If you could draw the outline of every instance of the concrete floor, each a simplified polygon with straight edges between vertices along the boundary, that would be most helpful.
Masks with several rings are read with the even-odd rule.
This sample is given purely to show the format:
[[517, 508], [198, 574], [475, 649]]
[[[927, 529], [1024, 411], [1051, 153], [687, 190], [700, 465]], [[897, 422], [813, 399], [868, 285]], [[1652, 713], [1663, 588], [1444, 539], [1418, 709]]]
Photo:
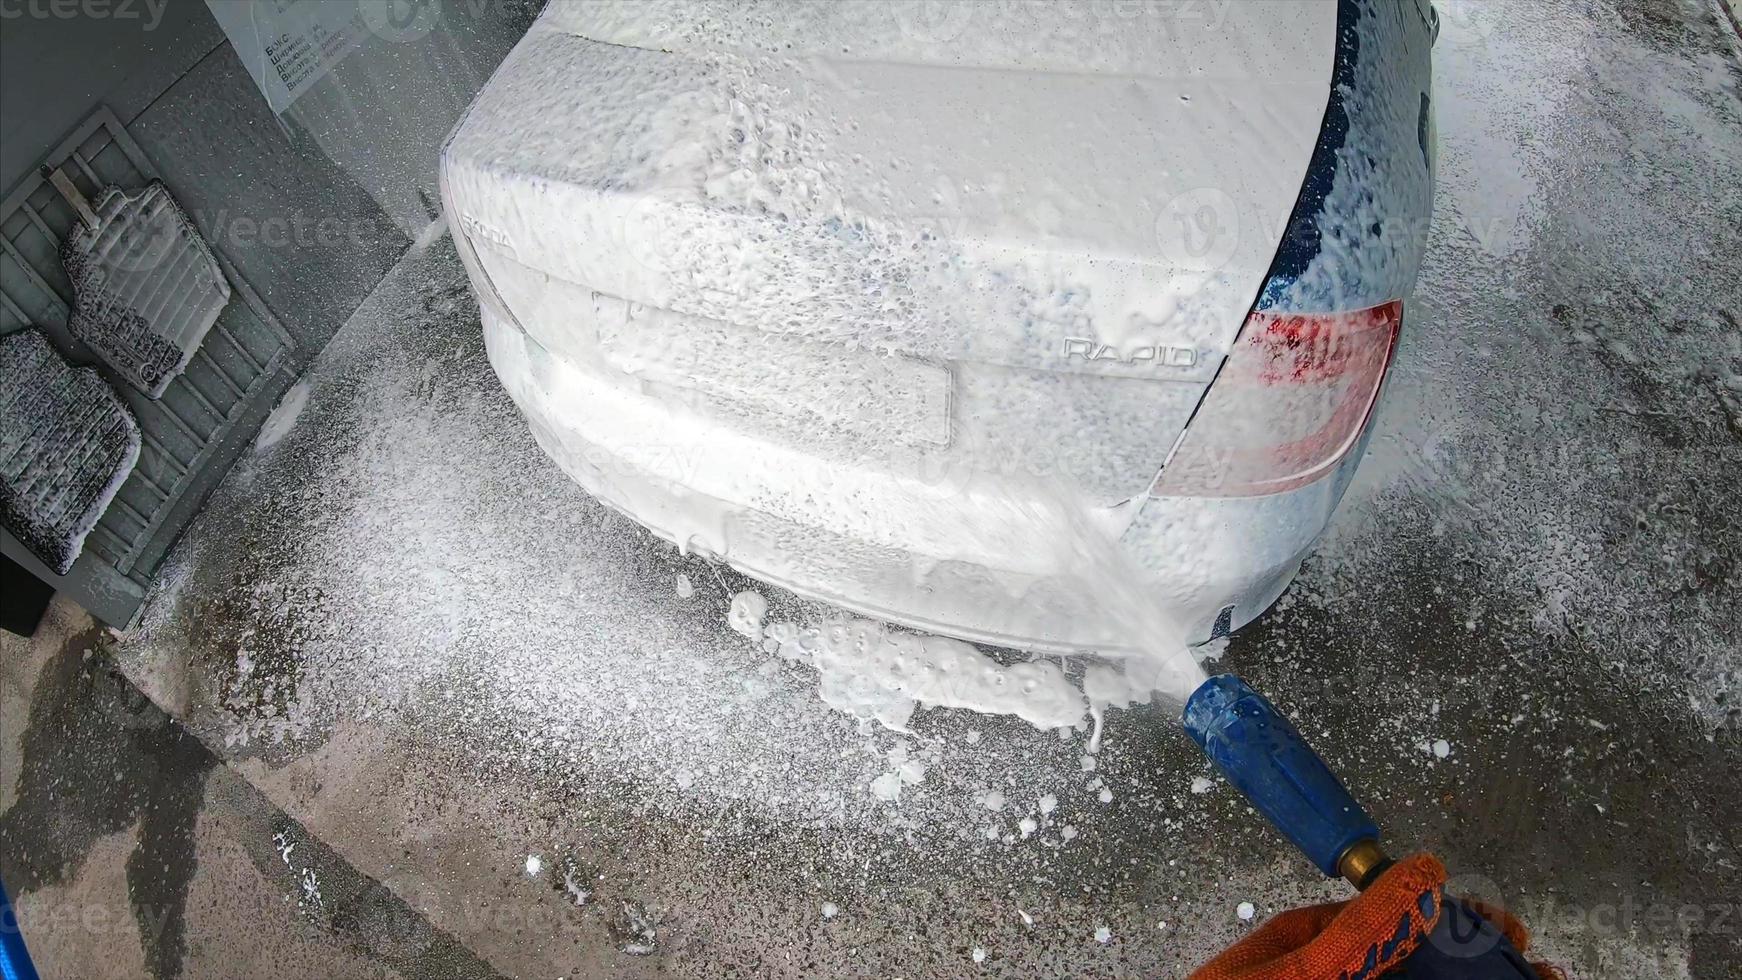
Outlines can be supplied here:
[[[0, 644], [0, 867], [45, 977], [359, 976], [1176, 976], [1252, 927], [1234, 915], [1335, 897], [1225, 786], [1192, 787], [1207, 770], [1161, 707], [1117, 713], [1091, 773], [1081, 731], [1062, 738], [998, 720], [924, 711], [910, 739], [864, 728], [825, 709], [806, 670], [761, 656], [724, 627], [724, 597], [748, 584], [610, 518], [545, 461], [490, 377], [457, 260], [444, 244], [405, 260], [311, 371], [307, 407], [288, 434], [241, 465], [188, 536], [137, 629], [116, 637], [60, 604], [35, 639]], [[1585, 977], [1742, 977], [1738, 624], [1742, 616], [1742, 76], [1733, 35], [1711, 3], [1441, 3], [1447, 26], [1437, 52], [1442, 186], [1429, 257], [1368, 462], [1323, 547], [1277, 610], [1230, 642], [1222, 662], [1292, 709], [1400, 848], [1442, 855], [1459, 889], [1504, 902], [1535, 928], [1542, 953]], [[892, 805], [867, 792], [869, 779], [910, 758], [927, 772]], [[813, 622], [828, 612], [771, 591], [777, 617]], [[996, 814], [982, 800], [990, 788], [1012, 801]]]

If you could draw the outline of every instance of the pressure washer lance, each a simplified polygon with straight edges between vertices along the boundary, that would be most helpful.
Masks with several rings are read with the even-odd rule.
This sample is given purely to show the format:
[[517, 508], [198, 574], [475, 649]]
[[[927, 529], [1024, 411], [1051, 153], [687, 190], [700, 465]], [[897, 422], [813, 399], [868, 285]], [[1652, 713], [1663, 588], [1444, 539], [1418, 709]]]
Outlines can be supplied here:
[[1379, 845], [1377, 825], [1295, 728], [1272, 703], [1232, 674], [1210, 677], [1188, 699], [1183, 715], [1185, 730], [1235, 787], [1328, 877], [1341, 876], [1363, 891], [1393, 863]]
[[1303, 977], [1484, 978], [1488, 980], [1566, 980], [1564, 971], [1525, 959], [1530, 940], [1524, 926], [1502, 908], [1470, 903], [1444, 893], [1445, 866], [1430, 854], [1415, 854], [1395, 864], [1379, 846], [1377, 825], [1287, 719], [1272, 704], [1232, 674], [1207, 679], [1188, 699], [1183, 715], [1185, 729], [1234, 786], [1328, 877], [1343, 877], [1364, 893], [1350, 902], [1280, 912], [1264, 926], [1192, 973], [1193, 980], [1296, 980]]

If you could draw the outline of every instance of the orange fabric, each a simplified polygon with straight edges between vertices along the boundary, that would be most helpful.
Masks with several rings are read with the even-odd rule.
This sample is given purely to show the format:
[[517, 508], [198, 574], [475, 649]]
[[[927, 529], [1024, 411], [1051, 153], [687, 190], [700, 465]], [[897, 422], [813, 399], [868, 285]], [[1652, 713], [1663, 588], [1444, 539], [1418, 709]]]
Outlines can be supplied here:
[[1389, 869], [1357, 899], [1279, 913], [1246, 938], [1192, 973], [1192, 980], [1337, 980], [1344, 977], [1376, 977], [1405, 960], [1432, 930], [1440, 915], [1446, 871], [1440, 861], [1428, 854], [1407, 857]]

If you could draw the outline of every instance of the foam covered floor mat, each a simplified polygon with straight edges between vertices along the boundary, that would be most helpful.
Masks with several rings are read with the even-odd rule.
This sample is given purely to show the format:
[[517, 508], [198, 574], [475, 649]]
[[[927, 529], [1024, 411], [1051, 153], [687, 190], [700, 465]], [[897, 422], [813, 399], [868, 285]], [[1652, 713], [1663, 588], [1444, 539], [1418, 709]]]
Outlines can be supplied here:
[[0, 431], [0, 520], [19, 541], [58, 574], [65, 575], [79, 556], [85, 540], [137, 463], [142, 440], [135, 417], [94, 367], [73, 368], [38, 331], [28, 329], [0, 338]]

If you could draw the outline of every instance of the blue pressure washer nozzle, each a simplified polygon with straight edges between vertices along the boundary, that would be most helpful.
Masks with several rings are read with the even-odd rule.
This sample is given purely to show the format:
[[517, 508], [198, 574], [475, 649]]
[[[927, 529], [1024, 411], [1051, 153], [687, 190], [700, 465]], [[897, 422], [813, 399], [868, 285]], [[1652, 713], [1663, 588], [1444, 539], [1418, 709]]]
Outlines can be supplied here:
[[1377, 847], [1378, 827], [1287, 719], [1268, 701], [1232, 674], [1207, 679], [1190, 698], [1183, 712], [1186, 731], [1238, 790], [1327, 876], [1344, 876], [1359, 888], [1367, 886], [1390, 862]]

